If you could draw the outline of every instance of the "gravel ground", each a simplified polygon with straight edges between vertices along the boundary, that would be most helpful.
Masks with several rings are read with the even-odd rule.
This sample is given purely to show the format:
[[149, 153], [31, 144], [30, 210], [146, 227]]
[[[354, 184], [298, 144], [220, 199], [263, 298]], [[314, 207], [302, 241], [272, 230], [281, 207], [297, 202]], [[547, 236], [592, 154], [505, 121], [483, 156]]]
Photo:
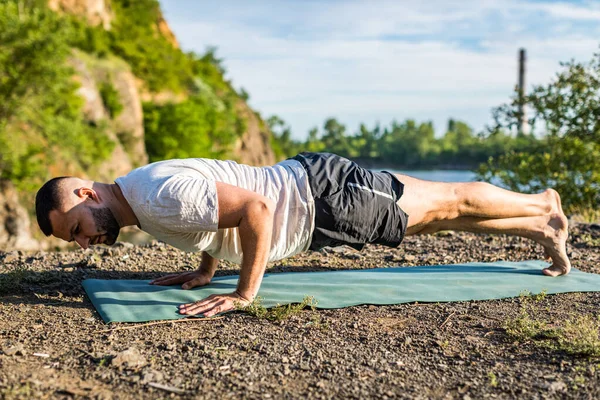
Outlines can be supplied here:
[[[199, 254], [188, 254], [156, 242], [141, 247], [123, 243], [86, 251], [22, 253], [16, 252], [0, 253], [0, 398], [307, 398], [557, 398], [600, 398], [600, 359], [592, 357], [571, 355], [559, 349], [538, 345], [535, 340], [516, 340], [506, 332], [505, 324], [526, 309], [536, 317], [557, 325], [578, 316], [597, 316], [600, 293], [576, 293], [491, 301], [354, 307], [338, 310], [305, 310], [278, 323], [239, 312], [229, 313], [219, 319], [143, 326], [124, 324], [104, 325], [84, 293], [80, 282], [87, 278], [151, 279], [175, 271], [195, 269], [199, 262]], [[455, 263], [477, 261], [540, 259], [541, 248], [521, 238], [456, 233], [441, 234], [408, 238], [399, 250], [370, 245], [360, 253], [345, 247], [304, 254], [269, 266], [268, 272], [346, 269]], [[572, 228], [568, 251], [575, 268], [600, 274], [600, 225], [578, 225]], [[222, 263], [217, 275], [237, 274], [235, 265]]]

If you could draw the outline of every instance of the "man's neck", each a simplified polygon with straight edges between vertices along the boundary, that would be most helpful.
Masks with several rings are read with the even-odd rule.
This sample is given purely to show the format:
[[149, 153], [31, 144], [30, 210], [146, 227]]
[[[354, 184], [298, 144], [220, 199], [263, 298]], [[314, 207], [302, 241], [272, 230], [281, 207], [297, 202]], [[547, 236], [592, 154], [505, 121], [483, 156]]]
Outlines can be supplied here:
[[139, 227], [139, 222], [136, 216], [123, 194], [119, 186], [113, 183], [114, 184], [102, 184], [104, 191], [108, 197], [107, 199], [107, 203], [114, 215], [121, 228], [134, 225]]

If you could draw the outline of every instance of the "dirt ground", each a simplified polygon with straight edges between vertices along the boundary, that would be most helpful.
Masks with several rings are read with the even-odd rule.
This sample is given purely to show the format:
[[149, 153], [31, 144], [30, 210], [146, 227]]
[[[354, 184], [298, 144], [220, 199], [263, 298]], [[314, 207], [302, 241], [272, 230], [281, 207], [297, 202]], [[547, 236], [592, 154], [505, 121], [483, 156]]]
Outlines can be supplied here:
[[[277, 323], [241, 312], [227, 313], [222, 319], [143, 326], [127, 324], [104, 325], [85, 295], [80, 282], [85, 278], [150, 279], [175, 271], [196, 269], [200, 254], [187, 254], [156, 242], [141, 247], [123, 243], [86, 251], [22, 253], [16, 252], [0, 253], [0, 398], [276, 398], [416, 398], [431, 399], [530, 398], [600, 398], [600, 358], [571, 354], [560, 349], [540, 345], [534, 340], [517, 340], [506, 331], [507, 321], [516, 319], [526, 307], [533, 316], [557, 325], [579, 316], [598, 316], [600, 293], [581, 293], [515, 298], [508, 300], [385, 306], [361, 306], [338, 310], [306, 310]], [[268, 272], [347, 269], [455, 263], [477, 261], [540, 259], [542, 249], [524, 239], [461, 233], [444, 233], [431, 236], [409, 237], [399, 249], [370, 246], [360, 253], [345, 247], [309, 253], [269, 266]], [[572, 228], [568, 249], [574, 267], [587, 272], [600, 273], [600, 225], [578, 225]], [[217, 275], [236, 274], [237, 266], [222, 263]]]

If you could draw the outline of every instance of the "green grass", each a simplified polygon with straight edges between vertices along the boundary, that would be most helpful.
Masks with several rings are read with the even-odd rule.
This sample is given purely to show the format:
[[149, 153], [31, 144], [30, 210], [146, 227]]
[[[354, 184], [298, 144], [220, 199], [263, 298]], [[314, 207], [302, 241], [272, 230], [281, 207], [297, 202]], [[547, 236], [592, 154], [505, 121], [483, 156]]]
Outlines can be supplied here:
[[507, 320], [504, 325], [504, 328], [509, 337], [520, 342], [530, 341], [537, 345], [558, 351], [562, 351], [568, 354], [587, 357], [596, 357], [600, 356], [600, 319], [589, 315], [581, 316], [575, 316], [566, 320], [559, 326], [552, 326], [546, 321], [539, 319], [533, 319], [524, 309], [521, 314], [516, 318]]
[[599, 335], [600, 327], [600, 318], [587, 315], [567, 320], [564, 325], [558, 338], [558, 342], [559, 348], [570, 354], [585, 356], [600, 356], [600, 339]]
[[547, 289], [543, 289], [540, 293], [534, 294], [528, 290], [524, 290], [519, 294], [519, 298], [522, 302], [526, 302], [531, 299], [535, 301], [536, 302], [540, 302], [547, 298]]
[[594, 247], [600, 247], [600, 236], [599, 238], [595, 238], [590, 234], [583, 234], [581, 235], [581, 239], [587, 246]]
[[311, 296], [305, 296], [301, 303], [297, 303], [285, 305], [278, 305], [268, 310], [262, 303], [262, 298], [258, 297], [251, 303], [249, 305], [242, 307], [238, 307], [238, 309], [258, 318], [265, 319], [272, 321], [282, 321], [287, 319], [294, 315], [299, 314], [304, 308], [309, 307], [314, 310], [318, 302]]
[[488, 377], [490, 386], [495, 387], [498, 385], [498, 380], [495, 374], [491, 371], [488, 373]]
[[571, 219], [575, 222], [592, 223], [596, 223], [600, 222], [600, 208], [587, 207], [581, 206], [570, 207], [569, 211], [571, 215]]
[[552, 335], [552, 332], [546, 328], [547, 323], [543, 321], [531, 319], [529, 315], [526, 311], [524, 311], [516, 318], [507, 320], [504, 325], [504, 329], [509, 336], [514, 339], [521, 342], [531, 340], [542, 340]]

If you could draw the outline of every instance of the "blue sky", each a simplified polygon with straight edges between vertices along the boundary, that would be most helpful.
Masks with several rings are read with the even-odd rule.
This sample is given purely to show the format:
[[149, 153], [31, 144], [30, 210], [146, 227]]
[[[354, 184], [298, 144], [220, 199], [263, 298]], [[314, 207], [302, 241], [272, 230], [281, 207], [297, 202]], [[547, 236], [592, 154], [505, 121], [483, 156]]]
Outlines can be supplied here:
[[399, 0], [348, 1], [344, 0], [233, 1], [160, 0], [165, 17], [184, 50], [203, 53], [209, 45], [218, 47], [217, 55], [224, 60], [227, 76], [236, 88], [244, 88], [250, 93], [250, 104], [264, 116], [278, 115], [291, 125], [294, 138], [304, 139], [309, 129], [315, 126], [321, 127], [327, 117], [336, 117], [354, 133], [362, 121], [371, 127], [378, 122], [386, 126], [394, 119], [401, 121], [409, 117], [421, 121], [433, 120], [438, 135], [443, 134], [449, 118], [464, 120], [478, 132], [491, 122], [491, 109], [509, 100], [517, 80], [517, 57], [519, 48], [526, 48], [528, 61], [527, 87], [549, 82], [560, 68], [559, 62], [571, 60], [587, 61], [600, 49], [600, 1], [446, 0], [411, 1]]

